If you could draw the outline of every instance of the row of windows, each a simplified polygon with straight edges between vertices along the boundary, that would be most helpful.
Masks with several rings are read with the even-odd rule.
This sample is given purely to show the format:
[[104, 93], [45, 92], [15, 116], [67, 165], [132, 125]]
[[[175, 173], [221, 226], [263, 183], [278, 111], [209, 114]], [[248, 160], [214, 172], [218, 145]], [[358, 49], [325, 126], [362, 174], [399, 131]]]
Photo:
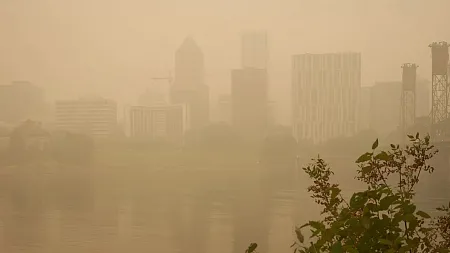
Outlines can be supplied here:
[[348, 54], [308, 54], [298, 55], [294, 56], [293, 61], [293, 65], [294, 69], [361, 69], [361, 55], [358, 53], [350, 53]]
[[340, 86], [354, 86], [361, 87], [361, 72], [345, 71], [346, 72], [338, 71], [331, 72], [329, 71], [314, 71], [316, 72], [305, 71], [295, 72], [293, 83], [294, 85], [307, 87], [312, 86], [333, 86], [331, 87]]
[[307, 106], [311, 105], [324, 104], [328, 104], [331, 106], [339, 106], [343, 105], [348, 106], [356, 106], [358, 101], [357, 96], [360, 94], [356, 91], [351, 89], [331, 89], [326, 91], [322, 91], [316, 88], [308, 89], [303, 89], [298, 87], [296, 91], [297, 95], [294, 101], [299, 105]]
[[304, 139], [311, 140], [315, 143], [322, 142], [335, 138], [342, 136], [348, 136], [352, 135], [356, 133], [356, 124], [352, 123], [331, 123], [329, 124], [311, 123], [300, 122], [295, 125], [295, 134], [298, 140]]
[[322, 106], [304, 107], [300, 106], [297, 110], [298, 115], [296, 115], [296, 119], [307, 122], [311, 121], [332, 122], [340, 122], [355, 121], [357, 117], [357, 110], [355, 106], [332, 106], [326, 107]]

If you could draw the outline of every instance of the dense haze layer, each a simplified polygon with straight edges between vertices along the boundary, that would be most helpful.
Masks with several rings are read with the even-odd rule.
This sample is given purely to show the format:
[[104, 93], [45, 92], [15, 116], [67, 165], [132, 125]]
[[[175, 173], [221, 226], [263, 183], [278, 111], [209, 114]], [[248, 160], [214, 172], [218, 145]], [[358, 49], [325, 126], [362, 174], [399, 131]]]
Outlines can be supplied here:
[[118, 100], [122, 103], [133, 103], [153, 76], [166, 75], [173, 67], [173, 53], [186, 35], [192, 35], [202, 47], [206, 58], [206, 80], [211, 89], [213, 101], [218, 94], [229, 91], [230, 81], [230, 69], [239, 66], [239, 35], [242, 31], [255, 29], [268, 31], [271, 41], [271, 96], [280, 103], [283, 114], [279, 120], [288, 123], [290, 113], [289, 93], [290, 87], [290, 55], [298, 53], [313, 52], [360, 51], [363, 55], [363, 85], [370, 85], [376, 80], [400, 79], [400, 65], [405, 62], [414, 62], [420, 65], [419, 75], [428, 77], [430, 73], [430, 51], [427, 47], [431, 41], [450, 40], [450, 0], [384, 0], [372, 1], [350, 0], [283, 0], [279, 1], [259, 0], [130, 0], [84, 0], [72, 1], [50, 0], [0, 0], [0, 84], [7, 84], [14, 80], [27, 80], [46, 88], [50, 98], [74, 96], [81, 93], [98, 93]]

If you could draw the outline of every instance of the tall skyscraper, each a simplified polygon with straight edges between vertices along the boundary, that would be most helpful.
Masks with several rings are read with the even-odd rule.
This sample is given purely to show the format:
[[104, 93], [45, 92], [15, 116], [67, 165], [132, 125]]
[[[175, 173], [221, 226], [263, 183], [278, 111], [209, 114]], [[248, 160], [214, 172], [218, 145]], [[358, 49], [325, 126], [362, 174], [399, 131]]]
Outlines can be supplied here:
[[242, 68], [246, 68], [267, 69], [268, 67], [269, 54], [268, 45], [268, 40], [266, 32], [247, 32], [242, 35], [241, 40], [241, 46]]
[[241, 135], [244, 138], [251, 140], [262, 140], [266, 134], [268, 122], [268, 111], [267, 72], [265, 69], [245, 68], [232, 71], [232, 124]]
[[198, 129], [206, 126], [209, 122], [209, 87], [204, 82], [204, 60], [203, 53], [194, 40], [190, 37], [187, 37], [176, 52], [175, 57], [175, 79], [173, 84], [170, 89], [170, 100], [172, 104], [186, 104], [188, 108], [189, 116], [191, 122], [191, 128]]
[[298, 142], [305, 139], [313, 141], [315, 143], [320, 143], [337, 137], [354, 135], [358, 130], [358, 107], [361, 84], [361, 53], [337, 53], [335, 54], [305, 54], [293, 56], [292, 88], [293, 116], [293, 133]]

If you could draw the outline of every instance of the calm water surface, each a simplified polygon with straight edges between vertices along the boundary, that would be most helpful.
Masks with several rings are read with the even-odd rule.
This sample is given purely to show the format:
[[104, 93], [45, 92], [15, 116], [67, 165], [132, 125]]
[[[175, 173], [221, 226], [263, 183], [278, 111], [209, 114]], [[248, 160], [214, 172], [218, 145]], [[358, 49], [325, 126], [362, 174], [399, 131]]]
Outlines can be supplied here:
[[[21, 252], [27, 253], [42, 252], [69, 253], [120, 252], [137, 253], [146, 252], [227, 253], [244, 252], [249, 243], [256, 242], [261, 246], [260, 252], [291, 252], [289, 247], [294, 239], [293, 230], [295, 225], [318, 217], [319, 208], [310, 198], [305, 188], [311, 183], [304, 174], [283, 166], [264, 166], [256, 164], [245, 168], [126, 168], [87, 168], [81, 169], [59, 168], [52, 171], [45, 168], [16, 168], [0, 174], [0, 252], [12, 253]], [[363, 187], [353, 179], [355, 169], [347, 159], [332, 163], [337, 172], [336, 181], [340, 183], [346, 195]], [[420, 204], [426, 209], [445, 203], [446, 199], [438, 194], [423, 190], [419, 198]], [[437, 183], [429, 179], [425, 179], [424, 190]], [[438, 183], [448, 186], [448, 179]]]

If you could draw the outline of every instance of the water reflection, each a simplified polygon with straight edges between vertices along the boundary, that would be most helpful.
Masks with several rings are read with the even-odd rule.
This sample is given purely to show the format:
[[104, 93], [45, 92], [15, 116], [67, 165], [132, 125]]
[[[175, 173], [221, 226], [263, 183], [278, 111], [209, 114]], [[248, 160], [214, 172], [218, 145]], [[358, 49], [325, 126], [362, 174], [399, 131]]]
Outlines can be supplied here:
[[[274, 166], [255, 165], [248, 168], [213, 169], [173, 168], [168, 169], [130, 168], [59, 168], [51, 172], [44, 168], [15, 168], [8, 173], [3, 173], [0, 179], [0, 252], [65, 252], [181, 252], [191, 253], [222, 252], [231, 253], [244, 252], [250, 242], [257, 242], [262, 252], [289, 251], [289, 246], [293, 238], [292, 226], [317, 217], [320, 209], [313, 203], [305, 189], [310, 182], [302, 173], [298, 173], [292, 165]], [[336, 168], [346, 168], [337, 173], [337, 179], [343, 187], [345, 192], [350, 193], [360, 186], [351, 180], [355, 171], [336, 160], [332, 165]], [[428, 195], [421, 203], [426, 206], [436, 206], [446, 198], [432, 198]]]

